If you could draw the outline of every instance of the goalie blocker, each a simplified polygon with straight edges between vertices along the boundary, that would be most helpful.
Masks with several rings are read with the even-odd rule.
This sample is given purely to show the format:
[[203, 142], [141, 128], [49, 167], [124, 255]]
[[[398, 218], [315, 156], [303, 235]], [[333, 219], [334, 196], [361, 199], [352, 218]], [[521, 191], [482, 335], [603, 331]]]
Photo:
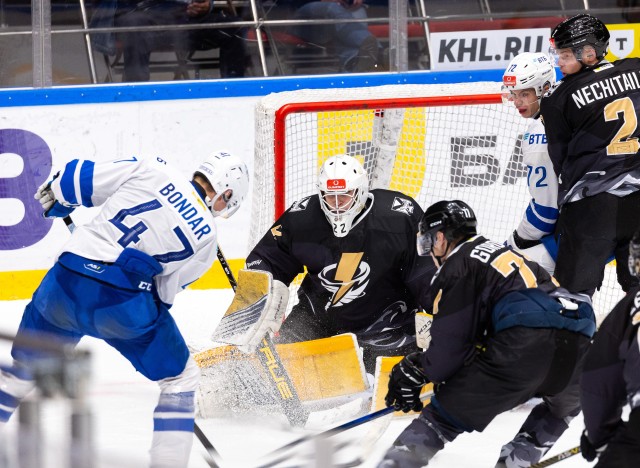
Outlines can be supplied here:
[[213, 341], [237, 346], [241, 350], [247, 353], [253, 353], [267, 334], [277, 332], [283, 321], [289, 294], [288, 288], [281, 282], [273, 279], [269, 272], [245, 269], [240, 271], [238, 277], [238, 286], [233, 300], [211, 337]]

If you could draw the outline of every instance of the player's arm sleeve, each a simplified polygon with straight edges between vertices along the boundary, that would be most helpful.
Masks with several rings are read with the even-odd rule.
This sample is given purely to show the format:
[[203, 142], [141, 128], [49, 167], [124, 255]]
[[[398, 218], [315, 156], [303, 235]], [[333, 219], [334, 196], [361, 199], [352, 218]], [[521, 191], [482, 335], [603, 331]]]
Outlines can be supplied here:
[[532, 151], [527, 157], [531, 164], [531, 172], [528, 177], [528, 187], [531, 197], [529, 204], [521, 221], [517, 228], [518, 235], [524, 239], [531, 240], [537, 240], [554, 232], [556, 223], [559, 213], [557, 206], [558, 190], [558, 182], [556, 174], [545, 145], [538, 145], [538, 149]]
[[620, 360], [618, 352], [622, 337], [614, 330], [617, 321], [626, 319], [625, 310], [618, 310], [618, 305], [605, 320], [596, 334], [587, 354], [580, 384], [580, 396], [586, 429], [592, 442], [597, 445], [604, 444], [613, 434], [621, 419], [622, 409], [626, 402], [626, 389], [623, 372], [624, 362]]
[[431, 342], [429, 348], [422, 354], [422, 361], [426, 374], [431, 381], [437, 383], [443, 382], [452, 376], [466, 363], [471, 361], [477, 352], [475, 344], [476, 326], [473, 298], [475, 294], [472, 282], [467, 278], [450, 278], [442, 288], [438, 286], [437, 280], [430, 291], [433, 296], [433, 307], [431, 311], [433, 315], [433, 321], [431, 327]]
[[75, 159], [67, 163], [57, 179], [52, 182], [52, 188], [56, 198], [60, 203], [70, 206], [77, 206], [82, 205], [87, 207], [98, 206], [105, 202], [124, 182], [135, 176], [136, 172], [144, 170], [144, 163], [134, 158], [132, 159], [99, 163], [92, 161]]
[[541, 104], [541, 111], [547, 139], [547, 149], [556, 174], [561, 174], [563, 165], [572, 136], [572, 132], [564, 116], [564, 111], [543, 98]]
[[267, 271], [271, 273], [274, 279], [280, 281], [286, 285], [289, 285], [297, 275], [304, 272], [304, 266], [295, 256], [293, 252], [293, 245], [294, 241], [289, 225], [290, 221], [288, 211], [283, 214], [265, 234], [248, 255], [246, 262], [246, 268], [249, 269]]

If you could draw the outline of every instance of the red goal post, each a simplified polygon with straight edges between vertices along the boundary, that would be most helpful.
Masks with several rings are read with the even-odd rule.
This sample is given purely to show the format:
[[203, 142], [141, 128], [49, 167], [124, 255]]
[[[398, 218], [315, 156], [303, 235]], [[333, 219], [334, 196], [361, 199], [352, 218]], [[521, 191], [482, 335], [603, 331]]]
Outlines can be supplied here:
[[[316, 172], [326, 158], [342, 152], [361, 159], [370, 177], [372, 188], [387, 188], [411, 195], [424, 209], [436, 200], [456, 198], [468, 202], [477, 213], [480, 233], [498, 242], [506, 239], [520, 221], [529, 202], [526, 177], [542, 177], [542, 174], [529, 174], [522, 162], [521, 144], [524, 138], [540, 138], [526, 133], [527, 120], [522, 118], [513, 106], [504, 106], [501, 101], [499, 81], [432, 85], [393, 85], [359, 88], [309, 89], [272, 94], [261, 99], [255, 110], [255, 145], [252, 214], [249, 249], [265, 234], [276, 218], [295, 202], [315, 193]], [[604, 288], [594, 299], [597, 314], [604, 316], [618, 300], [620, 292], [615, 281], [615, 268], [607, 268]]]

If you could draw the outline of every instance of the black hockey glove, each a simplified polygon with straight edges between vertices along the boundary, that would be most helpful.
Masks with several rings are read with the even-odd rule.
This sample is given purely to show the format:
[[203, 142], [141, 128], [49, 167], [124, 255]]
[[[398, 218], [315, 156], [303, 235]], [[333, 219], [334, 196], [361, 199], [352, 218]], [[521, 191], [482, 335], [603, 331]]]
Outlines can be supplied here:
[[385, 398], [386, 405], [394, 407], [395, 410], [401, 410], [406, 413], [410, 411], [419, 411], [423, 408], [423, 404], [420, 398], [420, 393], [423, 386], [429, 382], [429, 380], [422, 370], [422, 366], [420, 360], [421, 353], [417, 352], [409, 354], [405, 357], [397, 364], [393, 368], [390, 375], [388, 386], [388, 392]]
[[511, 237], [507, 242], [507, 245], [514, 246], [519, 250], [523, 250], [534, 247], [540, 244], [541, 242], [539, 239], [535, 240], [523, 239], [518, 233], [515, 229]]
[[594, 460], [607, 448], [607, 442], [599, 446], [596, 446], [588, 439], [586, 430], [584, 430], [581, 436], [580, 441], [580, 447], [582, 456], [589, 462]]

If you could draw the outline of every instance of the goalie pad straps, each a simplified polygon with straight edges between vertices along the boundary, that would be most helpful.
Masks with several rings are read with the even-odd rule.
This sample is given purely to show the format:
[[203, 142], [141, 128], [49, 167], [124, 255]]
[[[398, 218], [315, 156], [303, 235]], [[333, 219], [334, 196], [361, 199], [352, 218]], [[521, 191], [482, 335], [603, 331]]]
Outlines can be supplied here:
[[289, 290], [282, 282], [273, 279], [269, 272], [254, 270], [240, 270], [238, 277], [238, 284], [233, 301], [225, 313], [212, 336], [212, 341], [235, 345], [245, 352], [250, 353], [256, 350], [266, 335], [279, 329], [282, 323], [288, 300]]

